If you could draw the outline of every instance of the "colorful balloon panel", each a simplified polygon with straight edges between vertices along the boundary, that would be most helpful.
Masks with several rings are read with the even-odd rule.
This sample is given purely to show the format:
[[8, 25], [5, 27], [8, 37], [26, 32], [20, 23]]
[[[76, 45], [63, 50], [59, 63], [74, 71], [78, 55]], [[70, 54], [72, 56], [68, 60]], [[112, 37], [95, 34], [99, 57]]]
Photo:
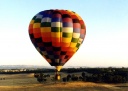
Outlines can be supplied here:
[[86, 28], [84, 22], [80, 16], [74, 12], [73, 11], [65, 10], [46, 10], [40, 12], [33, 17], [29, 25], [29, 32], [30, 38], [35, 47], [40, 53], [47, 61], [52, 66], [63, 66], [73, 55], [79, 48], [83, 41], [85, 37], [86, 32]]

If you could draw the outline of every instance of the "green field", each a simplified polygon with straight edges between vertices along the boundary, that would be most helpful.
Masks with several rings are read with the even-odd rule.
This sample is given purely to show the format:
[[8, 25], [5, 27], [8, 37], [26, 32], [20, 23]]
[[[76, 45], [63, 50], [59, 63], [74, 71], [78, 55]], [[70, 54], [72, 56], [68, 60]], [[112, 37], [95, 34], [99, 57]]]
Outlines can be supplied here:
[[80, 81], [72, 82], [60, 82], [50, 81], [51, 76], [48, 81], [43, 83], [39, 83], [36, 79], [35, 77], [34, 79], [34, 74], [11, 74], [13, 75], [7, 74], [0, 74], [0, 78], [6, 78], [1, 80], [0, 81], [0, 91], [128, 91], [128, 83], [120, 84], [109, 84], [101, 83], [103, 84], [99, 83], [85, 82]]

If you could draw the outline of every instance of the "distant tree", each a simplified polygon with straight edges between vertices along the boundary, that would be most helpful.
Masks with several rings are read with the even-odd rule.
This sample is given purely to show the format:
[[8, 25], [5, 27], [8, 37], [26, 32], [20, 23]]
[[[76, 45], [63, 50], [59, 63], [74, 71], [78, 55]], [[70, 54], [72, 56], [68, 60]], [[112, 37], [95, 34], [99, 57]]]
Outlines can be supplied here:
[[74, 81], [78, 81], [78, 76], [77, 76], [73, 74], [71, 78], [73, 82]]
[[48, 80], [45, 78], [38, 77], [37, 80], [37, 81], [41, 83], [42, 82], [46, 82]]
[[82, 72], [82, 77], [85, 77], [85, 72]]
[[126, 82], [126, 78], [122, 76], [118, 75], [115, 75], [113, 78], [113, 83], [125, 83]]
[[39, 77], [38, 76], [37, 81], [41, 83], [43, 80], [43, 79]]
[[43, 78], [44, 76], [44, 74], [42, 73], [40, 73], [40, 77]]
[[71, 75], [69, 73], [67, 76], [67, 81], [70, 81], [71, 79]]
[[63, 82], [67, 82], [67, 78], [65, 77], [62, 78]]
[[83, 77], [81, 76], [79, 76], [79, 80], [83, 81]]
[[39, 73], [34, 73], [34, 77], [37, 78], [40, 76]]

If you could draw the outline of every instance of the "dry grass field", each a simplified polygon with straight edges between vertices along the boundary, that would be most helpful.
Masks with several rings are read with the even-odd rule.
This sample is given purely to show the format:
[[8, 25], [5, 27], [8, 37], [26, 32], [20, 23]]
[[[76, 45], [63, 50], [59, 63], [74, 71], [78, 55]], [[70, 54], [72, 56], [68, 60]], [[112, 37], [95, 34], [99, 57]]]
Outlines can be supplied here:
[[41, 83], [37, 82], [37, 81], [33, 76], [33, 74], [14, 74], [10, 75], [0, 74], [0, 78], [6, 78], [1, 80], [0, 81], [0, 91], [128, 91], [128, 83], [122, 84], [103, 84], [99, 83], [83, 82], [80, 81], [76, 82], [65, 82], [67, 83], [61, 82], [52, 82], [48, 81], [50, 82]]

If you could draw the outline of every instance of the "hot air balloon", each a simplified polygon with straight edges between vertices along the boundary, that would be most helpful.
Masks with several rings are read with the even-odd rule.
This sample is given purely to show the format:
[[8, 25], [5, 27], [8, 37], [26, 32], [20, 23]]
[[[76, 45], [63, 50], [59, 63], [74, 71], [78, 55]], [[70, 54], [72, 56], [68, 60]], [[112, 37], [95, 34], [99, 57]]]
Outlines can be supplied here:
[[[55, 66], [56, 68], [56, 75], [58, 75], [58, 73], [61, 69], [64, 64], [68, 61], [79, 48], [81, 44], [82, 44], [86, 34], [86, 27], [83, 20], [82, 19], [78, 14], [72, 11], [68, 10], [61, 10], [55, 9], [51, 9], [49, 10], [45, 10], [38, 13], [34, 16], [30, 22], [29, 27], [29, 35], [31, 40], [33, 44], [37, 50], [46, 60], [51, 66]], [[59, 79], [59, 77], [56, 78]]]

